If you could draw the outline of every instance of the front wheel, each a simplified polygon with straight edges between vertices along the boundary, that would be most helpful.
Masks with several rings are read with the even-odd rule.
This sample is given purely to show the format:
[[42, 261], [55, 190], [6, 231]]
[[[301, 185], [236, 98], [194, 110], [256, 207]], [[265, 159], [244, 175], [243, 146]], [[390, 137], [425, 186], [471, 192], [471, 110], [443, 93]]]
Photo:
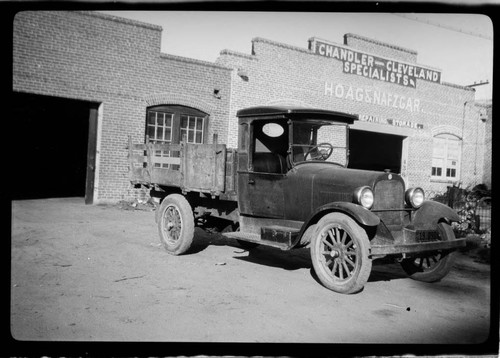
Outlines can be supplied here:
[[161, 241], [168, 253], [175, 255], [179, 255], [185, 253], [190, 247], [192, 243], [194, 235], [194, 217], [192, 209], [189, 203], [184, 196], [177, 194], [171, 194], [166, 197], [160, 206], [159, 211], [158, 230]]
[[314, 270], [321, 283], [326, 287], [336, 292], [346, 294], [356, 293], [363, 288], [369, 277], [372, 265], [372, 261], [369, 257], [369, 251], [370, 243], [366, 233], [352, 218], [340, 213], [331, 213], [326, 215], [317, 223], [317, 227], [311, 242], [311, 257]]
[[[446, 276], [449, 272], [453, 264], [455, 253], [447, 251], [436, 251], [438, 252], [426, 253], [422, 253], [412, 258], [404, 259], [401, 263], [403, 270], [414, 280], [425, 282], [437, 282]], [[443, 222], [438, 224], [438, 232], [441, 240], [446, 241], [455, 240], [455, 236], [450, 225]]]

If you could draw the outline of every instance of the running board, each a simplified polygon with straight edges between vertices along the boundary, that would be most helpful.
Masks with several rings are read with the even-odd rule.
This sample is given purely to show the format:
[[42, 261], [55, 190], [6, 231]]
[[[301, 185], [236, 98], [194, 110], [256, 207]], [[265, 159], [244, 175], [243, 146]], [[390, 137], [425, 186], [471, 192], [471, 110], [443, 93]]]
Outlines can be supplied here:
[[279, 248], [283, 250], [287, 250], [291, 249], [300, 230], [295, 228], [274, 225], [261, 228], [261, 234], [242, 232], [237, 232], [223, 233], [222, 235], [226, 237], [250, 242], [273, 247]]

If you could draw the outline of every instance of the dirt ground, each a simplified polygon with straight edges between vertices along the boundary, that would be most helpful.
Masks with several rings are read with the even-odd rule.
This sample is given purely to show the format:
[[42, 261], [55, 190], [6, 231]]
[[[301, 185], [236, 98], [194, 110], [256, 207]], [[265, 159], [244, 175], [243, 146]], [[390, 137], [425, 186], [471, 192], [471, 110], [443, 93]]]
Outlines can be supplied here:
[[159, 242], [153, 211], [129, 210], [116, 206], [85, 206], [82, 198], [16, 201], [12, 203], [11, 274], [11, 335], [19, 341], [95, 341], [207, 342], [353, 343], [471, 344], [483, 342], [490, 333], [490, 265], [477, 262], [469, 255], [458, 253], [456, 263], [451, 273], [440, 282], [432, 284], [417, 282], [407, 278], [397, 263], [375, 264], [365, 290], [355, 295], [340, 295], [326, 289], [316, 281], [312, 272], [308, 248], [287, 252], [272, 248], [260, 247], [249, 252], [239, 247], [236, 241], [197, 230], [191, 254], [176, 257], [167, 254]]

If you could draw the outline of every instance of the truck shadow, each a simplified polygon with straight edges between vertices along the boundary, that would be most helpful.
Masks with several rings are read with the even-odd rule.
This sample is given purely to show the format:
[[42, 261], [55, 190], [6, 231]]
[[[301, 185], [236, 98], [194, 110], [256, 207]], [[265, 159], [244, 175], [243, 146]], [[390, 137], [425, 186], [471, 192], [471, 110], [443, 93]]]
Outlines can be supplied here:
[[[313, 270], [309, 248], [295, 249], [284, 251], [276, 248], [265, 246], [259, 246], [251, 250], [247, 250], [241, 247], [235, 239], [225, 237], [216, 232], [210, 233], [200, 228], [195, 228], [195, 236], [191, 247], [186, 254], [189, 255], [198, 253], [204, 250], [209, 246], [226, 246], [233, 247], [234, 258], [238, 260], [249, 262], [256, 264], [279, 268], [287, 270], [310, 269], [311, 275], [318, 283], [319, 281]], [[371, 274], [367, 282], [389, 281], [408, 277], [399, 264], [388, 258], [373, 261]]]
[[196, 226], [194, 238], [190, 248], [185, 254], [190, 255], [198, 253], [204, 250], [209, 246], [234, 246], [240, 248], [236, 240], [225, 237], [216, 232], [210, 233], [202, 229]]
[[373, 261], [372, 266], [372, 270], [368, 280], [368, 282], [390, 281], [392, 280], [399, 279], [408, 278], [408, 276], [404, 271], [399, 263], [395, 262], [391, 259], [381, 259]]
[[[402, 269], [399, 264], [391, 261], [382, 262], [374, 261], [372, 265], [372, 270], [368, 280], [368, 282], [390, 281], [400, 279], [409, 278]], [[322, 285], [321, 281], [316, 274], [313, 267], [311, 267], [310, 272], [311, 276], [318, 284]]]
[[210, 246], [226, 246], [234, 248], [233, 253], [237, 254], [232, 257], [239, 260], [267, 266], [281, 268], [287, 270], [308, 269], [312, 267], [310, 258], [309, 249], [296, 249], [288, 251], [284, 251], [276, 248], [265, 246], [258, 246], [250, 250], [245, 249], [238, 244], [237, 240], [225, 237], [216, 232], [209, 233], [200, 228], [196, 228], [194, 238], [191, 247], [185, 254], [190, 255], [198, 253]]
[[267, 266], [280, 268], [287, 270], [312, 269], [312, 265], [308, 249], [297, 249], [286, 251], [271, 247], [257, 247], [249, 251], [242, 249], [235, 240], [234, 246], [240, 250], [235, 252], [243, 254], [247, 251], [249, 255], [243, 256], [233, 256], [234, 259]]

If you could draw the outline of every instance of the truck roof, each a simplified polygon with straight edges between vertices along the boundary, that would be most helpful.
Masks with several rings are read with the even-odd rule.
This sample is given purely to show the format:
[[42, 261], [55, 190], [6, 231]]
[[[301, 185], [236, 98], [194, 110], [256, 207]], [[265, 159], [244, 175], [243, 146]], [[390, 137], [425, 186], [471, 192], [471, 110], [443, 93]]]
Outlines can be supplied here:
[[351, 124], [358, 119], [357, 115], [315, 108], [291, 106], [256, 106], [239, 110], [237, 113], [237, 117], [241, 118], [246, 117], [256, 117], [255, 120], [259, 117], [282, 116], [294, 117], [298, 119], [302, 118], [307, 119], [312, 116], [315, 118]]

